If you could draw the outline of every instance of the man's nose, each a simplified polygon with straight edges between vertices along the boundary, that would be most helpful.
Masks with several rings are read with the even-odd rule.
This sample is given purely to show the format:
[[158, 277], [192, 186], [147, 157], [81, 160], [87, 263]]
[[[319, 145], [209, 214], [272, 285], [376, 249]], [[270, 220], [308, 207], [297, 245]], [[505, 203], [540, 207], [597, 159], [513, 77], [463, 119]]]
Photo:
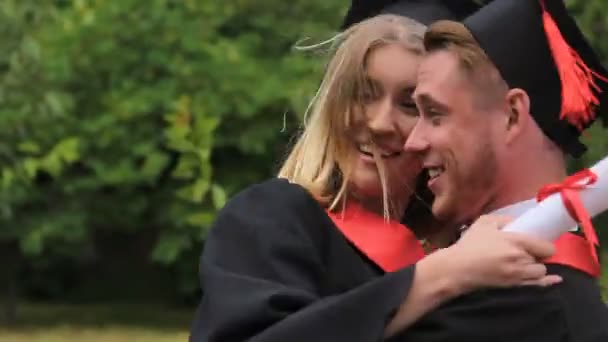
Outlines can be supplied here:
[[421, 120], [419, 120], [414, 127], [405, 141], [403, 149], [407, 152], [423, 152], [429, 148], [429, 143], [425, 135], [424, 128], [422, 124]]

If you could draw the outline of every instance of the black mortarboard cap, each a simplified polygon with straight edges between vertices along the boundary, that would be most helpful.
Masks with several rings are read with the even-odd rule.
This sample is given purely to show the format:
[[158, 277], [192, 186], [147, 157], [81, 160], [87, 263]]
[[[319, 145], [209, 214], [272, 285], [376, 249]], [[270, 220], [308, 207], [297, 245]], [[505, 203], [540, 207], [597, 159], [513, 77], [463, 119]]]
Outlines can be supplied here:
[[586, 151], [586, 147], [580, 140], [581, 133], [595, 121], [595, 113], [599, 113], [600, 105], [606, 103], [608, 84], [603, 77], [608, 75], [574, 20], [567, 10], [563, 0], [493, 0], [463, 21], [465, 25], [500, 72], [510, 88], [521, 88], [527, 92], [531, 103], [531, 114], [544, 133], [565, 152], [575, 157], [579, 157]]
[[343, 22], [341, 28], [343, 30], [359, 22], [379, 14], [395, 14], [411, 18], [425, 25], [428, 25], [438, 20], [453, 20], [460, 21], [478, 9], [481, 6], [470, 0], [368, 0], [352, 0], [351, 4]]

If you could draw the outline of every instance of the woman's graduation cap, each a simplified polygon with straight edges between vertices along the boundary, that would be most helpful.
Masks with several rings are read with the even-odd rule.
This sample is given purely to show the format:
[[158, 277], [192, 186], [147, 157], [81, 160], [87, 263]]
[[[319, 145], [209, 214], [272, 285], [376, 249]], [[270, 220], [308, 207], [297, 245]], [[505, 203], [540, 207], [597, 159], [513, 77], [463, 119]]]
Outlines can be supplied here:
[[351, 4], [341, 27], [342, 30], [368, 18], [381, 14], [395, 14], [411, 18], [425, 25], [428, 25], [437, 20], [455, 20], [460, 21], [478, 9], [481, 6], [470, 0], [364, 0], [352, 0]]
[[521, 88], [527, 92], [531, 103], [531, 113], [543, 132], [565, 152], [575, 157], [580, 157], [586, 150], [585, 145], [579, 140], [581, 133], [593, 123], [601, 105], [606, 102], [608, 85], [606, 77], [608, 74], [578, 27], [575, 21], [569, 14], [562, 0], [494, 0], [463, 21], [465, 25], [500, 72], [510, 88]]

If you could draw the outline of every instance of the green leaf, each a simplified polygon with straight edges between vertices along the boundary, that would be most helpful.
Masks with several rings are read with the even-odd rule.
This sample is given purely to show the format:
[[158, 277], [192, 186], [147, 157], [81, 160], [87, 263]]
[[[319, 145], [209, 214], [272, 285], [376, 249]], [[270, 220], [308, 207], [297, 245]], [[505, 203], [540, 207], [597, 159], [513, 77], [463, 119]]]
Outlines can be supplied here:
[[194, 131], [195, 139], [202, 141], [205, 139], [212, 137], [212, 133], [216, 130], [220, 123], [220, 119], [217, 117], [205, 116], [207, 117], [198, 116], [194, 127]]
[[63, 114], [64, 109], [65, 109], [58, 94], [54, 92], [47, 92], [45, 95], [45, 100], [50, 109], [53, 114], [59, 115]]
[[6, 168], [2, 170], [2, 188], [4, 189], [8, 189], [11, 185], [13, 182], [15, 178], [15, 174], [14, 173], [11, 169]]
[[63, 139], [58, 143], [57, 143], [51, 152], [51, 154], [57, 155], [60, 158], [67, 163], [73, 163], [79, 159], [79, 153], [80, 139], [76, 137], [70, 137]]
[[34, 141], [25, 141], [20, 143], [19, 143], [17, 147], [18, 151], [25, 153], [33, 154], [37, 154], [40, 153], [41, 149], [39, 145]]
[[169, 162], [169, 158], [166, 154], [158, 152], [152, 152], [146, 156], [146, 158], [141, 168], [141, 172], [144, 178], [151, 179], [151, 180], [156, 179], [165, 168]]
[[34, 38], [30, 36], [26, 36], [23, 41], [23, 50], [26, 56], [34, 60], [39, 60], [40, 58], [40, 47], [38, 43]]
[[225, 204], [227, 200], [227, 196], [224, 190], [220, 185], [214, 184], [211, 188], [212, 199], [214, 206], [217, 210], [221, 209]]
[[206, 212], [198, 212], [187, 216], [186, 221], [187, 224], [194, 226], [202, 227], [206, 227], [212, 224], [215, 219], [215, 213], [210, 211]]
[[185, 154], [180, 157], [178, 164], [172, 174], [173, 177], [179, 179], [190, 179], [194, 178], [197, 172], [198, 165], [199, 163], [196, 156], [189, 154]]
[[28, 158], [24, 160], [23, 165], [26, 175], [29, 179], [33, 179], [36, 175], [38, 171], [40, 164], [36, 159], [30, 158]]
[[2, 1], [0, 4], [1, 12], [2, 12], [4, 16], [11, 18], [16, 16], [16, 7], [13, 1]]
[[34, 229], [27, 234], [20, 242], [21, 248], [26, 255], [34, 256], [38, 255], [42, 252], [44, 244], [43, 243], [43, 235], [42, 230], [38, 229]]
[[201, 203], [204, 197], [208, 191], [210, 187], [209, 181], [202, 179], [198, 179], [192, 184], [188, 185], [181, 188], [177, 191], [177, 196], [182, 199], [189, 202], [196, 203]]
[[191, 200], [196, 203], [201, 203], [205, 195], [209, 189], [210, 187], [209, 181], [205, 179], [199, 179], [195, 181], [195, 182], [192, 186], [192, 193]]
[[52, 176], [57, 177], [60, 175], [63, 169], [63, 165], [58, 155], [54, 154], [50, 154], [42, 159], [40, 163], [40, 167], [44, 170], [51, 174]]
[[180, 235], [173, 233], [168, 233], [160, 236], [154, 249], [152, 252], [152, 259], [158, 262], [165, 264], [170, 264], [174, 262], [184, 250], [190, 247], [191, 243], [189, 237], [186, 235]]

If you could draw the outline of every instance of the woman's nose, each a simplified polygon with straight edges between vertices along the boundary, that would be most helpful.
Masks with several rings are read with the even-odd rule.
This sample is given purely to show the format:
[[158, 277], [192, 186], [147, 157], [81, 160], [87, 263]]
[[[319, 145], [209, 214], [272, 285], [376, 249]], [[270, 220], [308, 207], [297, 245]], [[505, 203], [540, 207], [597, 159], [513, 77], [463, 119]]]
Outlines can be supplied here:
[[395, 123], [391, 114], [393, 107], [390, 101], [381, 101], [375, 106], [370, 106], [373, 108], [369, 108], [368, 119], [368, 126], [371, 132], [375, 134], [389, 133], [395, 130]]

